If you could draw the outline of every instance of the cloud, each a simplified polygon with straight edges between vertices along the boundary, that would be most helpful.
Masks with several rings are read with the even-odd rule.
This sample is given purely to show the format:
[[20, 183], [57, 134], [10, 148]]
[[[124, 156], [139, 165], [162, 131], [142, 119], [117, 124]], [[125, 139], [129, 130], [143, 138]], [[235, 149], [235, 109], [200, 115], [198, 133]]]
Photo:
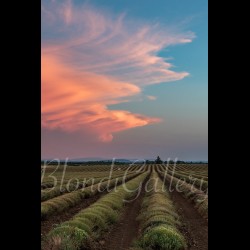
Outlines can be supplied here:
[[147, 95], [147, 97], [146, 95], [147, 99], [152, 101], [157, 99], [157, 97], [155, 96]]
[[55, 129], [59, 128], [66, 131], [72, 132], [76, 130], [91, 131], [96, 133], [102, 141], [109, 141], [113, 138], [112, 134], [120, 131], [139, 126], [143, 126], [160, 121], [160, 119], [152, 118], [122, 110], [108, 110], [107, 105], [120, 103], [130, 96], [140, 93], [140, 88], [133, 84], [119, 81], [103, 75], [98, 75], [88, 72], [76, 70], [64, 64], [55, 57], [44, 53], [42, 57], [42, 126], [51, 129]]
[[[177, 33], [164, 29], [157, 24], [143, 24], [139, 22], [127, 20], [125, 14], [114, 16], [86, 5], [75, 7], [71, 1], [46, 1], [42, 6], [42, 28], [43, 32], [42, 43], [42, 127], [49, 129], [60, 129], [67, 132], [86, 131], [95, 135], [102, 141], [112, 141], [114, 133], [140, 126], [144, 126], [160, 122], [161, 119], [142, 115], [123, 110], [110, 110], [112, 105], [130, 101], [132, 97], [142, 95], [142, 89], [148, 85], [182, 79], [189, 74], [185, 72], [176, 72], [171, 70], [172, 65], [157, 55], [159, 51], [171, 45], [190, 42], [193, 37], [192, 33]], [[151, 100], [155, 100], [154, 96], [147, 96]]]

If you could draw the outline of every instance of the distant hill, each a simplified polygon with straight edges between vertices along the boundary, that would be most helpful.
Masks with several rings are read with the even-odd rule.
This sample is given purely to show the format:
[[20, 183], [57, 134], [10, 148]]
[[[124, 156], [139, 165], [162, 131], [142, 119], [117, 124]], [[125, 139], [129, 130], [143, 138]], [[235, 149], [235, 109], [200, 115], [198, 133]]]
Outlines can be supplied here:
[[[80, 162], [112, 162], [113, 160], [113, 159], [97, 157], [83, 157], [85, 158], [80, 158], [68, 159], [67, 162], [79, 163]], [[125, 163], [142, 162], [144, 161], [142, 159], [138, 160], [139, 159], [133, 159], [115, 158], [115, 162]], [[57, 162], [57, 160], [49, 159], [42, 159], [42, 161], [46, 161], [48, 162], [52, 161]], [[62, 159], [59, 161], [64, 162], [65, 162], [65, 159]]]
[[[92, 158], [83, 158], [71, 159], [68, 161], [73, 162], [81, 162], [96, 161], [108, 162], [112, 162], [113, 160], [113, 159], [102, 158], [98, 157], [94, 157]], [[115, 162], [130, 163], [134, 162], [137, 160], [135, 159], [127, 159], [117, 158], [119, 159], [115, 159]]]

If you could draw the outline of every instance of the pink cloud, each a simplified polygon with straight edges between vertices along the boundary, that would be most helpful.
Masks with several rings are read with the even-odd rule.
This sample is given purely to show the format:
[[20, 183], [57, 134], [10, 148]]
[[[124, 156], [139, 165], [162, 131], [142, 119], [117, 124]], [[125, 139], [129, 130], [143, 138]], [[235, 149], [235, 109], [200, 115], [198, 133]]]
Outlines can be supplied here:
[[152, 100], [152, 101], [157, 99], [157, 97], [149, 95], [147, 96], [146, 96], [148, 100]]
[[61, 129], [67, 131], [83, 130], [87, 131], [89, 130], [96, 134], [102, 141], [108, 141], [113, 138], [112, 133], [122, 131], [134, 127], [143, 126], [160, 121], [160, 119], [148, 117], [121, 110], [108, 110], [106, 106], [122, 102], [122, 98], [132, 96], [140, 93], [140, 88], [135, 85], [128, 83], [119, 81], [103, 75], [97, 75], [89, 72], [79, 71], [64, 64], [59, 60], [48, 54], [42, 52], [42, 126], [51, 129]]
[[[114, 18], [104, 13], [85, 5], [81, 8], [75, 8], [71, 1], [53, 2], [48, 6], [42, 6], [42, 25], [53, 35], [42, 39], [42, 127], [49, 129], [59, 129], [70, 132], [81, 130], [88, 131], [103, 141], [112, 141], [114, 133], [140, 126], [145, 126], [149, 124], [160, 122], [160, 119], [132, 113], [124, 110], [110, 110], [109, 106], [131, 100], [131, 98], [142, 94], [142, 89], [148, 85], [164, 82], [179, 80], [187, 76], [188, 72], [176, 72], [171, 70], [172, 65], [157, 55], [159, 51], [168, 46], [177, 44], [190, 42], [193, 37], [190, 33], [185, 34], [166, 31], [157, 25], [141, 25], [141, 23], [127, 21], [124, 14]], [[146, 96], [151, 100], [156, 100], [154, 96]]]

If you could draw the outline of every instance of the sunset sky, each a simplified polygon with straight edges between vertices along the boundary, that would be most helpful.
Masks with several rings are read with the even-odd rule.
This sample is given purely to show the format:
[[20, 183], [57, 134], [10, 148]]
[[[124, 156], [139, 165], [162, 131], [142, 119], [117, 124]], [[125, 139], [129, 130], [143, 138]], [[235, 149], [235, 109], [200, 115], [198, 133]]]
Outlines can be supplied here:
[[41, 47], [42, 133], [42, 159], [51, 158], [75, 158], [92, 157], [115, 158], [134, 158], [139, 159], [154, 158], [159, 154], [163, 159], [200, 160], [207, 160], [207, 112], [208, 87], [207, 44], [207, 0], [88, 0], [42, 0], [42, 36]]

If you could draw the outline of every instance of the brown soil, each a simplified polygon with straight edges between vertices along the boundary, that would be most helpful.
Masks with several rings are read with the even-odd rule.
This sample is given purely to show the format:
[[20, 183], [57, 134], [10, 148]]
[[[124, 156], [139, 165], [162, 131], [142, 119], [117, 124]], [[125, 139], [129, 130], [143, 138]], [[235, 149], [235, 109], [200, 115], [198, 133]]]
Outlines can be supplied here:
[[66, 221], [71, 219], [72, 217], [83, 209], [86, 208], [95, 202], [103, 195], [107, 193], [106, 190], [105, 192], [99, 193], [92, 197], [84, 199], [81, 203], [73, 207], [68, 209], [68, 210], [61, 213], [50, 216], [47, 220], [41, 221], [41, 236], [43, 237], [51, 230], [52, 230], [55, 225]]
[[140, 212], [142, 201], [144, 197], [145, 193], [145, 186], [146, 180], [142, 187], [139, 197], [132, 202], [128, 202], [124, 208], [122, 213], [118, 222], [113, 225], [110, 229], [98, 242], [95, 246], [91, 247], [91, 249], [100, 250], [128, 250], [131, 246], [136, 238], [140, 234], [139, 221], [136, 220]]
[[206, 219], [202, 218], [192, 203], [176, 191], [171, 192], [171, 197], [174, 203], [183, 225], [180, 229], [180, 230], [185, 237], [187, 241], [188, 246], [188, 250], [208, 250], [208, 223]]

